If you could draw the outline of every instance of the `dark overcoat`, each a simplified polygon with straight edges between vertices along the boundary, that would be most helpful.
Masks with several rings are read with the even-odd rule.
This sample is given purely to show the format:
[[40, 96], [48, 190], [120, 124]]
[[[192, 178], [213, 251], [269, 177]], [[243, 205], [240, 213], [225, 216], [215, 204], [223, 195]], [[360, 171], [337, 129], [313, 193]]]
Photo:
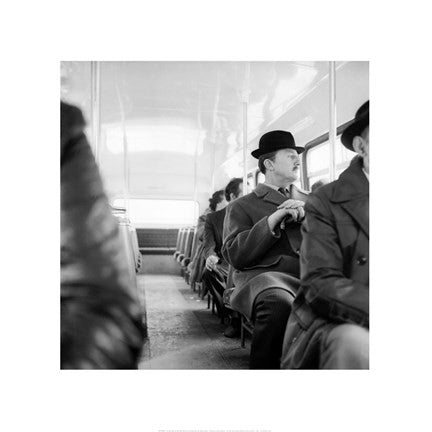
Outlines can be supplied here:
[[[295, 295], [296, 287], [296, 280], [299, 276], [299, 250], [301, 242], [300, 223], [288, 223], [283, 231], [276, 227], [275, 232], [271, 232], [268, 223], [268, 216], [275, 212], [278, 206], [288, 199], [279, 192], [263, 184], [259, 184], [254, 191], [236, 200], [228, 205], [224, 222], [224, 241], [222, 249], [222, 253], [225, 258], [234, 268], [233, 280], [235, 287], [230, 301], [233, 308], [250, 318], [252, 317], [253, 304], [257, 295], [268, 288], [282, 288]], [[290, 191], [290, 198], [305, 201], [309, 195], [292, 185]]]
[[369, 324], [369, 182], [362, 170], [362, 162], [360, 158], [355, 158], [347, 170], [342, 173], [338, 180], [322, 187], [315, 194], [311, 194], [305, 207], [306, 217], [302, 227], [303, 239], [301, 257], [301, 287], [294, 303], [293, 311], [290, 316], [285, 336], [281, 364], [282, 368], [317, 368], [319, 363], [319, 348], [323, 335], [336, 325], [342, 323], [352, 323], [368, 328]]
[[203, 238], [204, 250], [204, 255], [206, 260], [210, 255], [218, 256], [223, 262], [224, 260], [221, 252], [223, 240], [223, 225], [226, 212], [226, 208], [222, 208], [224, 209], [208, 214], [205, 222]]

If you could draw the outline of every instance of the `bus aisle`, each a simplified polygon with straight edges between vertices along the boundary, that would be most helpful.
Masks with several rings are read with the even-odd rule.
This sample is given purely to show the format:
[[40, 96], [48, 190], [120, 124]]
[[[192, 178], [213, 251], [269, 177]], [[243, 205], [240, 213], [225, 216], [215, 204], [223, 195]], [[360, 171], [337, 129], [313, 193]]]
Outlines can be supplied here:
[[207, 300], [202, 300], [191, 289], [180, 276], [166, 275], [138, 275], [138, 285], [140, 292], [145, 291], [145, 297], [147, 312], [148, 335], [139, 364], [139, 369], [248, 369], [249, 349], [241, 348], [239, 338], [232, 339], [226, 338], [223, 334], [224, 326], [220, 323], [220, 319], [207, 308]]

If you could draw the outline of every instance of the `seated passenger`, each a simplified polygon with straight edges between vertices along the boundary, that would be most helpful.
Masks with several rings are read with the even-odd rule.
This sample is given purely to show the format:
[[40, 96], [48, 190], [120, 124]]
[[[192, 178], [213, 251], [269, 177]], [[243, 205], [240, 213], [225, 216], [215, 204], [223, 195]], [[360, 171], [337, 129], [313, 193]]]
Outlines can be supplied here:
[[297, 296], [286, 330], [281, 364], [282, 368], [345, 369], [368, 369], [369, 363], [369, 179], [369, 101], [358, 109], [354, 122], [342, 133], [342, 142], [344, 146], [358, 154], [336, 181], [322, 187], [310, 197], [306, 206], [306, 218], [302, 228], [303, 236], [301, 259], [301, 287]]
[[129, 268], [127, 258], [120, 241], [118, 225], [112, 214], [91, 149], [84, 134], [84, 119], [79, 109], [61, 102], [61, 369], [132, 369], [137, 367], [145, 332], [142, 321], [143, 315], [132, 278], [135, 277], [134, 270]]
[[[204, 271], [202, 277], [207, 289], [213, 294], [219, 313], [223, 315], [223, 305], [222, 298], [226, 285], [228, 273], [228, 264], [222, 256], [221, 252], [223, 235], [223, 224], [226, 212], [226, 207], [213, 213], [207, 215], [204, 228], [203, 245], [205, 264], [206, 269]], [[234, 178], [228, 184], [225, 189], [225, 197], [227, 202], [232, 202], [243, 194], [243, 178]], [[236, 335], [233, 329], [226, 333], [229, 338]]]
[[205, 221], [208, 214], [226, 207], [226, 203], [224, 190], [219, 190], [215, 192], [209, 200], [209, 206], [199, 218], [198, 218], [196, 235], [199, 242], [194, 255], [188, 267], [191, 275], [190, 282], [191, 286], [202, 281], [202, 273], [204, 269], [205, 261], [203, 253], [203, 238]]
[[303, 205], [308, 195], [296, 188], [293, 184], [298, 178], [300, 166], [299, 155], [304, 149], [296, 146], [292, 133], [284, 131], [272, 131], [263, 135], [259, 142], [259, 148], [251, 153], [258, 160], [259, 168], [265, 176], [265, 182], [258, 185], [253, 192], [238, 199], [228, 206], [224, 223], [224, 241], [222, 253], [225, 258], [235, 269], [233, 276], [235, 288], [231, 297], [231, 306], [255, 322], [251, 348], [250, 365], [251, 369], [279, 369], [284, 332], [294, 297], [299, 275], [299, 258], [298, 253], [301, 241], [300, 227], [304, 214]]

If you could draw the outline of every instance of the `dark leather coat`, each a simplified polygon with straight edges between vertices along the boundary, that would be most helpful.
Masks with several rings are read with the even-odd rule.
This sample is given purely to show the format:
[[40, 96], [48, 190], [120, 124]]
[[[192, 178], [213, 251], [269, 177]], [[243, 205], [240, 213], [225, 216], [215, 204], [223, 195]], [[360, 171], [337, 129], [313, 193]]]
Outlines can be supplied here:
[[[274, 235], [270, 230], [267, 219], [287, 198], [277, 191], [263, 184], [258, 184], [255, 190], [247, 195], [237, 199], [227, 206], [224, 224], [224, 241], [222, 253], [225, 258], [234, 268], [233, 280], [235, 287], [231, 299], [231, 306], [248, 317], [252, 316], [253, 303], [257, 295], [268, 288], [279, 287], [295, 294], [296, 284], [293, 280], [299, 277], [299, 250], [301, 242], [300, 223], [287, 224], [285, 230], [281, 230], [277, 227]], [[306, 201], [308, 194], [300, 190], [293, 185], [291, 189], [291, 198]]]
[[144, 330], [142, 319], [142, 312], [137, 296], [134, 270], [128, 267], [128, 261], [120, 240], [118, 225], [112, 214], [92, 152], [83, 131], [84, 121], [81, 111], [77, 108], [62, 102], [61, 107], [61, 267], [61, 367], [77, 369], [104, 368], [136, 368], [143, 342]]
[[320, 188], [316, 193], [311, 195], [305, 207], [306, 217], [302, 227], [303, 239], [301, 251], [301, 287], [294, 303], [294, 307], [287, 326], [281, 364], [285, 368], [313, 368], [317, 367], [320, 338], [326, 326], [341, 323], [352, 323], [368, 328], [369, 324], [369, 183], [362, 169], [362, 160], [357, 157], [352, 162], [348, 169], [343, 172], [338, 180]]

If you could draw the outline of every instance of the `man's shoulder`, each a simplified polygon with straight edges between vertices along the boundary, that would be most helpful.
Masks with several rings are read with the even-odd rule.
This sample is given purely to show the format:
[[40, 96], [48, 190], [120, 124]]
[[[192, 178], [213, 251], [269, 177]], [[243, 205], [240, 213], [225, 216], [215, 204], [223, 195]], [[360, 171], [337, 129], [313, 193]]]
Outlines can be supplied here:
[[330, 200], [338, 180], [334, 181], [320, 187], [313, 193], [309, 194], [309, 199], [316, 197], [322, 200]]
[[215, 212], [208, 213], [206, 216], [205, 220], [206, 224], [208, 224], [214, 222], [216, 219], [216, 214], [219, 212], [213, 211]]
[[238, 198], [235, 200], [229, 203], [226, 209], [226, 210], [235, 209], [241, 207], [247, 207], [253, 202], [259, 199], [254, 192], [253, 192], [248, 193], [248, 194]]
[[216, 224], [221, 222], [221, 221], [223, 222], [226, 212], [226, 207], [222, 209], [212, 213], [209, 218], [208, 217], [209, 222]]
[[324, 214], [331, 213], [331, 209], [334, 205], [332, 198], [334, 194], [335, 189], [338, 184], [338, 179], [328, 184], [321, 186], [319, 189], [312, 193], [310, 193], [307, 200], [305, 209], [308, 211], [314, 209], [314, 210]]

